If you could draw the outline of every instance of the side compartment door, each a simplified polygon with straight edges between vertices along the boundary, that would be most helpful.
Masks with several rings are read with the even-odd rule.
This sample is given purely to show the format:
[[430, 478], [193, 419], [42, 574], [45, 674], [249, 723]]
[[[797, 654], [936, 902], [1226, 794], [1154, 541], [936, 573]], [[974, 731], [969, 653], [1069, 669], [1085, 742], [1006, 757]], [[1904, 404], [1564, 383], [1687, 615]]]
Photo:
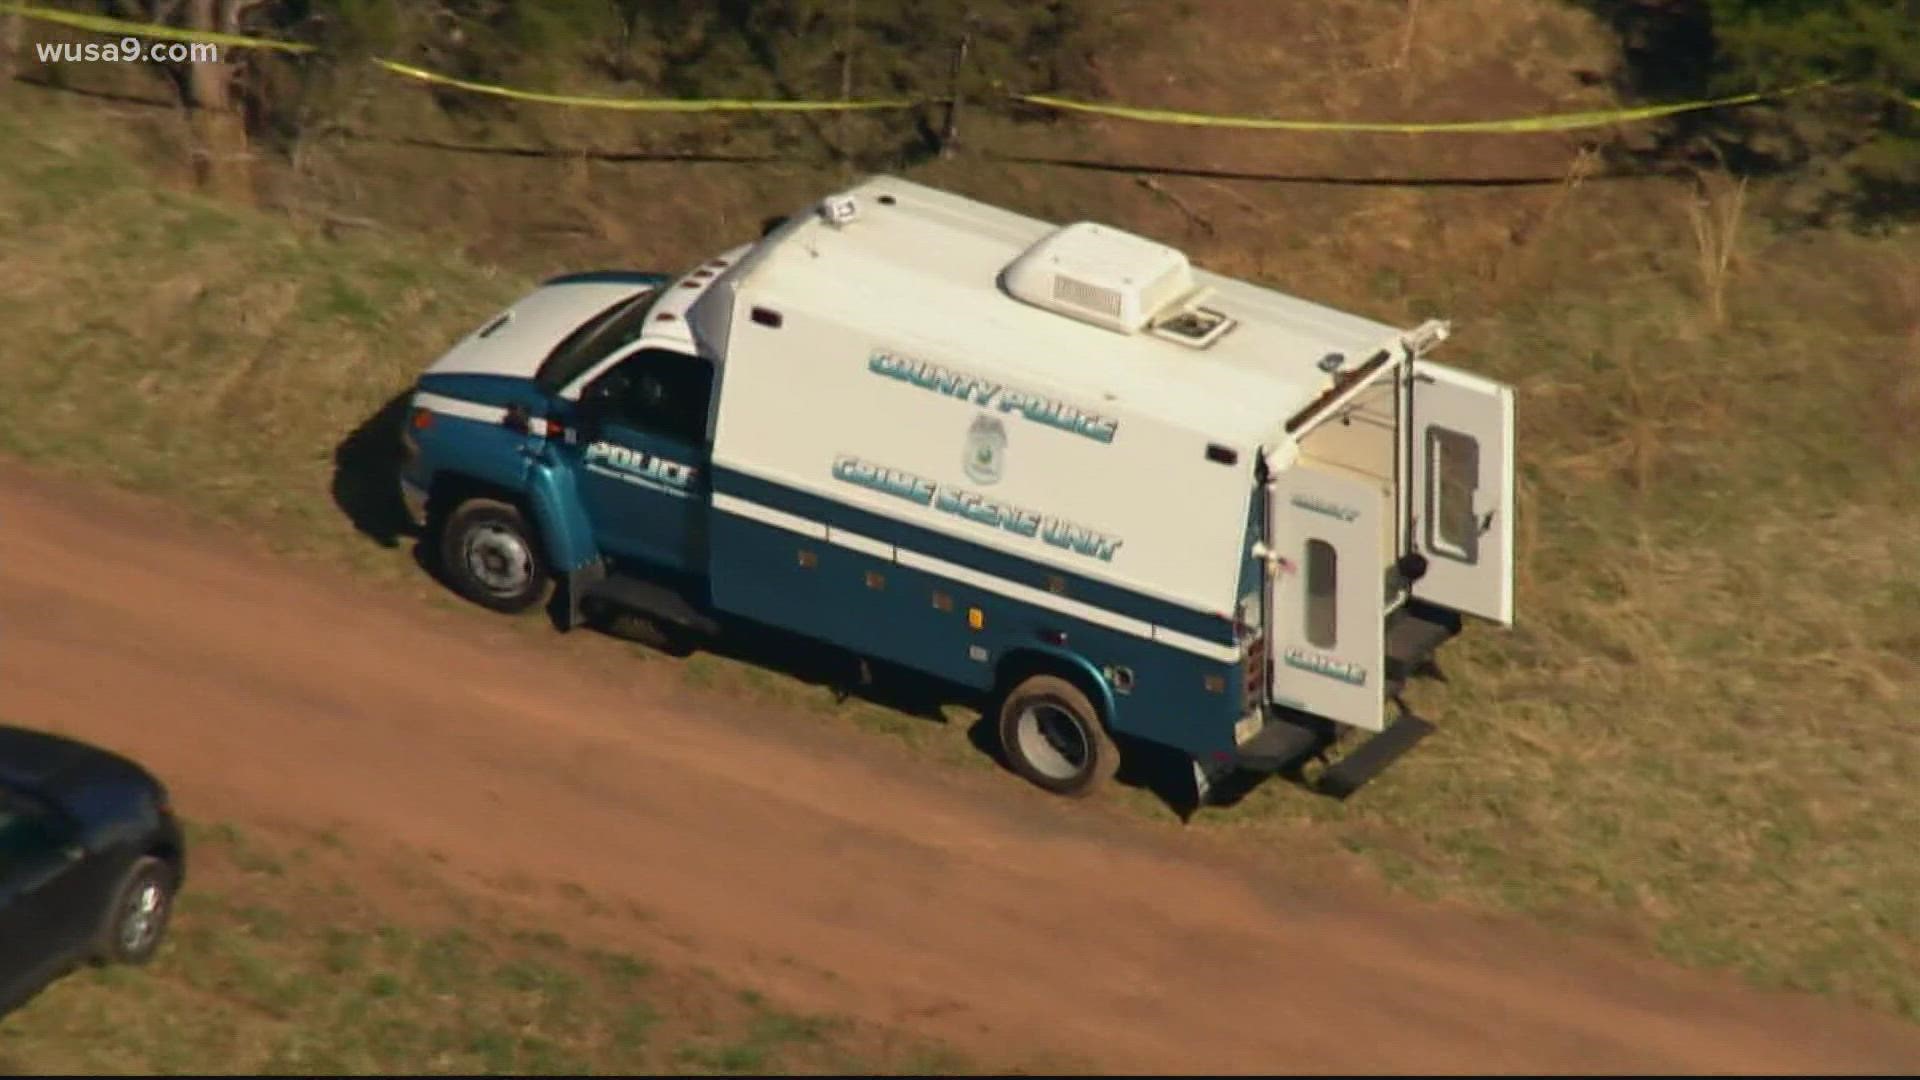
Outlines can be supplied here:
[[1383, 545], [1383, 515], [1388, 511], [1379, 489], [1359, 481], [1297, 465], [1279, 474], [1269, 497], [1268, 544], [1279, 559], [1269, 574], [1270, 684], [1275, 702], [1375, 733], [1384, 727], [1384, 624], [1386, 551]]
[[1509, 387], [1422, 359], [1414, 367], [1411, 509], [1413, 550], [1427, 558], [1427, 573], [1412, 586], [1414, 597], [1445, 608], [1510, 626], [1514, 615], [1514, 578], [1513, 551], [1515, 498], [1513, 393]]

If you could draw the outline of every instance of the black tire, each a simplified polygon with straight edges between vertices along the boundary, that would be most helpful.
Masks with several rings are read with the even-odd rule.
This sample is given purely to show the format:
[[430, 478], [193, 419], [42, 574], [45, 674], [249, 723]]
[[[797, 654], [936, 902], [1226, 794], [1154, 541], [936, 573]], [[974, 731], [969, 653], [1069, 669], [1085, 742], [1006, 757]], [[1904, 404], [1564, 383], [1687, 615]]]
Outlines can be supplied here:
[[177, 880], [174, 870], [166, 861], [153, 856], [145, 856], [135, 862], [121, 879], [96, 935], [92, 952], [96, 962], [139, 966], [151, 959], [164, 939], [170, 919]]
[[454, 589], [469, 600], [502, 614], [519, 614], [541, 602], [551, 579], [535, 532], [522, 513], [511, 504], [487, 498], [473, 498], [459, 505], [445, 520], [440, 529], [439, 550], [441, 571]]
[[1065, 679], [1043, 675], [1026, 678], [1006, 695], [999, 710], [998, 733], [1008, 763], [1019, 775], [1047, 792], [1072, 798], [1086, 797], [1103, 786], [1119, 771], [1120, 751], [1085, 693]]

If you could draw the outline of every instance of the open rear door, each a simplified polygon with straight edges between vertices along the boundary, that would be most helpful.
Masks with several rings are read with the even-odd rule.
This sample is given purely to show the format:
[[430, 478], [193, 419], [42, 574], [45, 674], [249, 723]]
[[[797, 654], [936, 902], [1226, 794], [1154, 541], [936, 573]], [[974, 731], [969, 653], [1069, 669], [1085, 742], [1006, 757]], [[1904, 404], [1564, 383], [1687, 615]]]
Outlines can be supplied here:
[[1379, 489], [1361, 481], [1296, 465], [1277, 474], [1268, 501], [1269, 590], [1269, 621], [1271, 625], [1270, 682], [1276, 702], [1375, 733], [1384, 727], [1384, 567], [1387, 563], [1382, 516], [1387, 511]]
[[1427, 559], [1427, 571], [1412, 587], [1414, 597], [1445, 608], [1510, 626], [1514, 613], [1513, 523], [1515, 502], [1513, 400], [1511, 388], [1422, 359], [1415, 360], [1411, 440], [1411, 548]]

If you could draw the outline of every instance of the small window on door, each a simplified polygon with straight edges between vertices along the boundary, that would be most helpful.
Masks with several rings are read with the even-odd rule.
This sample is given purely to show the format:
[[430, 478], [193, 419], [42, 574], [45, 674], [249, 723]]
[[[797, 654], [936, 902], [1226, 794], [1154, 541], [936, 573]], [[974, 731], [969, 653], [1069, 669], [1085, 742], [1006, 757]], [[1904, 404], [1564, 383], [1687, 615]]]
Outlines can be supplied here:
[[694, 445], [705, 444], [712, 397], [713, 367], [707, 360], [671, 350], [652, 348], [643, 350], [618, 364], [590, 386], [582, 397], [604, 403], [609, 418], [641, 431]]
[[1323, 540], [1311, 539], [1306, 544], [1306, 584], [1305, 631], [1308, 642], [1320, 649], [1334, 649], [1337, 643], [1337, 552], [1333, 545]]
[[1478, 441], [1469, 435], [1432, 425], [1427, 431], [1427, 546], [1436, 554], [1468, 564], [1477, 563], [1479, 534], [1474, 507], [1480, 472]]

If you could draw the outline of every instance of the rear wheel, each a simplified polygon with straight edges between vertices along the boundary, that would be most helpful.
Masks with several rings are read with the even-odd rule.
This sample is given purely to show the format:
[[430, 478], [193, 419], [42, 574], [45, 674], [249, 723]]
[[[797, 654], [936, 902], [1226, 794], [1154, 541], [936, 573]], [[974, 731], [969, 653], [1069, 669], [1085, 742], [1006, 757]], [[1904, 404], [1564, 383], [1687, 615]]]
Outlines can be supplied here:
[[440, 535], [441, 568], [454, 588], [465, 597], [492, 610], [508, 614], [523, 612], [540, 601], [550, 578], [531, 525], [515, 506], [493, 499], [475, 498], [463, 503], [447, 517]]
[[97, 959], [106, 963], [140, 965], [151, 959], [164, 938], [171, 913], [176, 879], [173, 868], [160, 858], [146, 855], [130, 867], [113, 896], [105, 918], [96, 935], [93, 952]]
[[1033, 676], [1016, 685], [1001, 704], [998, 727], [1000, 741], [1011, 767], [1027, 780], [1052, 793], [1070, 797], [1086, 797], [1116, 775], [1120, 761], [1118, 749], [1085, 693], [1068, 681], [1052, 676]]

